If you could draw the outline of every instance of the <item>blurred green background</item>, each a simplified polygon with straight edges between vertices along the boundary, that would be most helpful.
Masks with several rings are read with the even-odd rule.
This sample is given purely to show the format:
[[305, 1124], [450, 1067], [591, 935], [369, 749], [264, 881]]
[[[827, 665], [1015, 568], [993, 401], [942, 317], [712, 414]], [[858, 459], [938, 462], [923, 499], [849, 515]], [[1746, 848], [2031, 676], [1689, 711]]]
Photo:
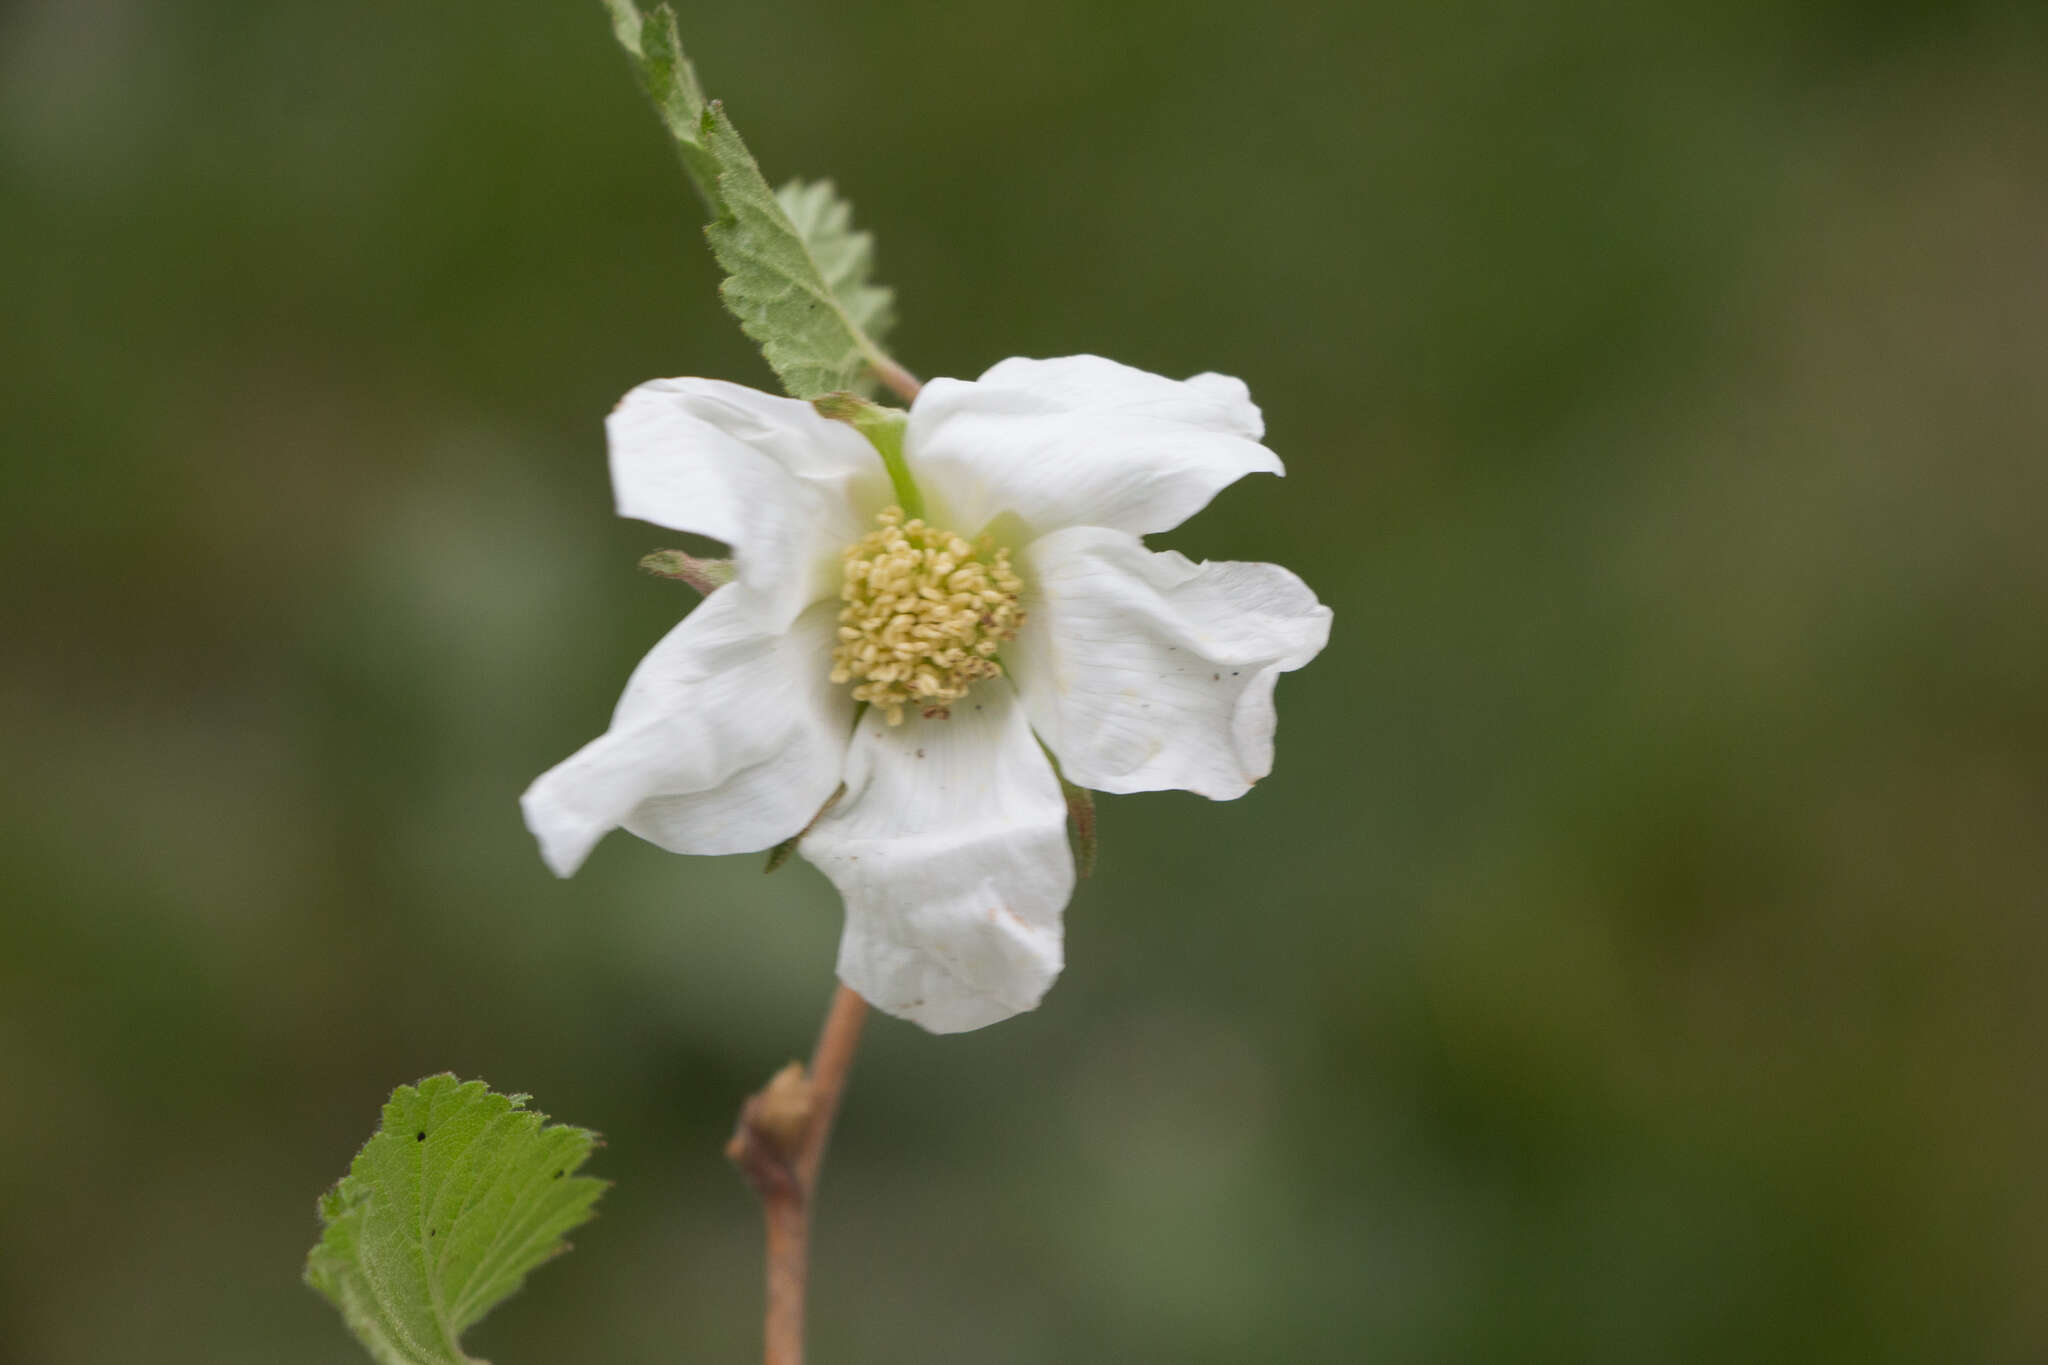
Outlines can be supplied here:
[[[1069, 971], [1036, 1015], [954, 1039], [878, 1019], [856, 1074], [819, 1215], [813, 1353], [820, 1362], [2042, 1361], [2048, 1330], [2048, 30], [2039, 7], [1907, 0], [1453, 3], [1177, 0], [857, 5], [682, 5], [685, 37], [772, 176], [834, 175], [873, 231], [905, 316], [894, 349], [917, 372], [971, 376], [1000, 357], [1094, 351], [1175, 376], [1212, 368], [1247, 378], [1291, 475], [1244, 483], [1164, 543], [1197, 556], [1284, 560], [1337, 611], [1327, 654], [1283, 683], [1277, 772], [1231, 806], [1175, 794], [1106, 801], [1102, 869], [1069, 910]], [[611, 516], [600, 420], [627, 387], [658, 374], [770, 380], [717, 303], [698, 210], [594, 3], [17, 0], [0, 12], [0, 370], [7, 429], [0, 887], [0, 1359], [11, 1365], [358, 1361], [335, 1313], [297, 1283], [317, 1192], [341, 1173], [392, 1085], [450, 1067], [607, 1133], [605, 1215], [472, 1341], [499, 1363], [754, 1359], [759, 1231], [753, 1202], [717, 1154], [740, 1096], [807, 1045], [829, 994], [838, 905], [809, 867], [675, 858], [615, 835], [571, 883], [545, 873], [514, 804], [529, 778], [598, 732], [630, 667], [691, 600], [632, 566], [673, 535]]]

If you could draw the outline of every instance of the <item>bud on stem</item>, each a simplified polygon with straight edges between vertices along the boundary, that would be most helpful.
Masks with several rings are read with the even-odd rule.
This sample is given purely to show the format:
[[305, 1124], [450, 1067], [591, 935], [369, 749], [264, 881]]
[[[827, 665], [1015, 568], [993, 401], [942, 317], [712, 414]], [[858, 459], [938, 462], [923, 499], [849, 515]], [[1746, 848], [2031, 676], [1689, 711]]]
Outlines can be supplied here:
[[668, 549], [654, 551], [638, 561], [640, 569], [653, 576], [684, 582], [706, 596], [717, 588], [733, 581], [735, 571], [732, 560], [694, 557], [680, 550]]

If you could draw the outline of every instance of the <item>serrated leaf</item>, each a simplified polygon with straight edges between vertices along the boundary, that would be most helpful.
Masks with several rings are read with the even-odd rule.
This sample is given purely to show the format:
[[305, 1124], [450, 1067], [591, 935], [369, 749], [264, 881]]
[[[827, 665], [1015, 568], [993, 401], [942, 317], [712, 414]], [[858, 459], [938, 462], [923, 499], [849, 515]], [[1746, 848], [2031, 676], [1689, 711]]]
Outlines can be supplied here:
[[874, 247], [872, 234], [853, 228], [851, 204], [838, 194], [832, 179], [808, 182], [795, 178], [778, 189], [775, 195], [809, 252], [829, 290], [838, 300], [852, 323], [878, 345], [895, 322], [893, 289], [872, 283]]
[[460, 1335], [520, 1287], [529, 1271], [568, 1248], [562, 1236], [594, 1215], [593, 1205], [608, 1183], [576, 1173], [599, 1141], [591, 1130], [547, 1124], [545, 1115], [523, 1108], [528, 1096], [492, 1093], [484, 1083], [442, 1074], [396, 1090], [384, 1108], [382, 1126], [356, 1156], [347, 1175], [318, 1202], [325, 1232], [307, 1258], [305, 1281], [337, 1306], [351, 1330], [380, 1365], [479, 1365], [460, 1348]]
[[872, 282], [872, 236], [853, 228], [850, 208], [828, 181], [794, 182], [774, 193], [719, 101], [706, 102], [692, 66], [683, 50], [673, 10], [665, 3], [642, 13], [632, 0], [606, 0], [615, 33], [677, 145], [683, 164], [713, 214], [706, 232], [725, 277], [720, 294], [791, 395], [802, 398], [867, 386], [872, 371], [902, 372], [880, 349], [879, 340], [893, 321], [893, 292]]
[[605, 0], [616, 38], [629, 57], [641, 85], [675, 142], [686, 172], [714, 218], [723, 213], [717, 192], [718, 166], [703, 143], [701, 129], [706, 102], [694, 68], [683, 51], [674, 11], [665, 2], [643, 16], [633, 0]]
[[[854, 387], [866, 378], [870, 365], [884, 362], [877, 345], [863, 330], [827, 281], [811, 248], [769, 186], [719, 102], [708, 104], [703, 124], [705, 142], [719, 168], [718, 195], [725, 214], [705, 229], [715, 256], [727, 275], [720, 294], [793, 397], [809, 398]], [[865, 305], [873, 307], [863, 270], [859, 281]]]

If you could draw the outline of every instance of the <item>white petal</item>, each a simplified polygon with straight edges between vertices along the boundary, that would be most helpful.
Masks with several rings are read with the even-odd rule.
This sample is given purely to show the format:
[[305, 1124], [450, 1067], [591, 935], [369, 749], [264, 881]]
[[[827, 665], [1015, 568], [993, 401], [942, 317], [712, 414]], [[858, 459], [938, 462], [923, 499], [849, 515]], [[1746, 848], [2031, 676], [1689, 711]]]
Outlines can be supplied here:
[[1178, 553], [1154, 553], [1123, 533], [1083, 527], [1056, 532], [1031, 544], [1024, 553], [1028, 618], [1019, 636], [1002, 651], [1034, 726], [1073, 783], [1112, 794], [1181, 788], [1217, 799], [1235, 799], [1272, 769], [1275, 723], [1273, 695], [1277, 674], [1305, 665], [1326, 644], [1332, 614], [1293, 573], [1272, 564], [1228, 562], [1194, 563]]
[[1263, 422], [1242, 381], [1212, 373], [1177, 382], [1091, 355], [1048, 360], [1011, 359], [999, 363], [974, 382], [938, 378], [926, 384], [912, 407], [905, 449], [913, 475], [923, 484], [934, 518], [972, 536], [1005, 511], [1020, 517], [1030, 534], [1042, 534], [1071, 525], [1105, 526], [1139, 535], [1169, 530], [1203, 507], [1217, 491], [1250, 472], [1283, 473], [1280, 459], [1260, 444]]
[[840, 550], [864, 533], [874, 513], [889, 502], [886, 471], [874, 449], [852, 427], [820, 417], [808, 404], [720, 381], [684, 378], [651, 381], [629, 392], [607, 420], [613, 483], [620, 514], [716, 538], [734, 547], [739, 581], [761, 594], [770, 628], [782, 629], [809, 603], [837, 591]]
[[764, 633], [762, 605], [740, 584], [719, 588], [645, 656], [627, 684], [607, 733], [537, 779], [521, 799], [526, 821], [557, 875], [572, 875], [602, 835], [620, 826], [674, 853], [713, 854], [761, 850], [797, 833], [838, 786], [854, 707], [846, 689], [828, 682], [836, 603], [820, 603], [806, 612], [786, 634]]
[[1062, 967], [1061, 914], [1076, 881], [1061, 790], [1007, 683], [991, 679], [953, 707], [949, 719], [924, 719], [914, 713], [894, 728], [872, 707], [861, 721], [846, 764], [847, 795], [804, 839], [800, 851], [835, 883], [845, 901], [847, 919], [837, 966], [841, 980], [875, 1006], [940, 1034], [978, 1028], [1035, 1007]]

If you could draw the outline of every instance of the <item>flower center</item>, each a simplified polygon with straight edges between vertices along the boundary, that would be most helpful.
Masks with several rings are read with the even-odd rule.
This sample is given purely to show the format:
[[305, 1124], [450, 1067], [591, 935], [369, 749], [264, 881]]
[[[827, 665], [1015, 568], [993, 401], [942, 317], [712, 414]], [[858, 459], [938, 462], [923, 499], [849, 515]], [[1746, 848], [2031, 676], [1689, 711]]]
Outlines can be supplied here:
[[906, 706], [918, 706], [927, 717], [940, 715], [976, 681], [1003, 673], [994, 656], [1002, 643], [1014, 637], [1026, 618], [1019, 606], [1020, 581], [1011, 568], [1008, 549], [997, 549], [986, 535], [973, 544], [955, 533], [933, 527], [893, 506], [878, 514], [878, 528], [844, 551], [843, 603], [831, 675], [833, 683], [855, 682], [853, 697], [884, 709], [889, 725], [901, 724]]

